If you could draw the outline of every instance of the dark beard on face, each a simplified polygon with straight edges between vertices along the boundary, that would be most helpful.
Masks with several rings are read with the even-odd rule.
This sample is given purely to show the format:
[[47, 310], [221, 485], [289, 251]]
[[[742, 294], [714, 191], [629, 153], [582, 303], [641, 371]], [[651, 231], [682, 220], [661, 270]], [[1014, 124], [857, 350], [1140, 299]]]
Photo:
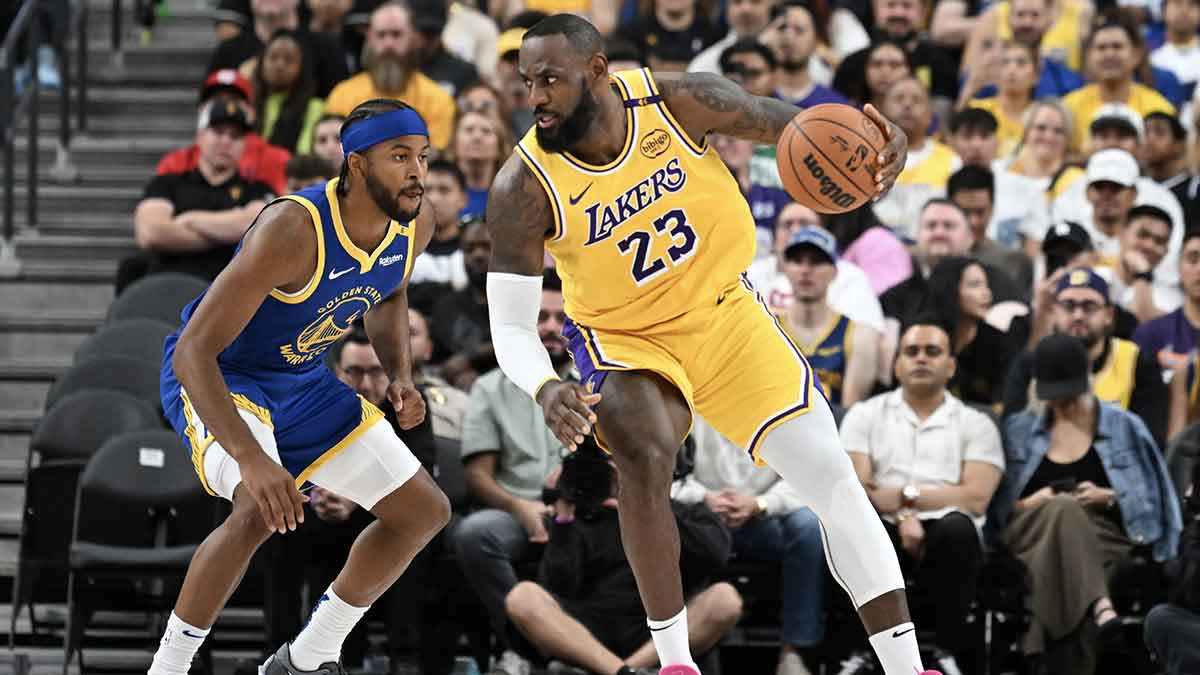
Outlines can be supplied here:
[[548, 351], [550, 355], [552, 366], [557, 370], [566, 365], [571, 359], [570, 351], [564, 348], [560, 351]]
[[553, 132], [548, 132], [538, 126], [534, 126], [536, 138], [541, 148], [548, 152], [556, 152], [560, 153], [567, 150], [580, 141], [594, 120], [598, 107], [598, 102], [589, 90], [584, 87], [579, 101], [574, 111], [567, 117], [561, 119], [557, 130]]
[[794, 73], [803, 71], [808, 68], [808, 60], [806, 59], [802, 61], [782, 61], [778, 64], [782, 70], [788, 73]]
[[1085, 348], [1089, 350], [1099, 342], [1104, 336], [1101, 334], [1094, 334], [1090, 333], [1080, 337], [1080, 339]]
[[392, 220], [402, 223], [415, 219], [420, 209], [420, 201], [417, 208], [411, 212], [402, 210], [397, 203], [397, 198], [388, 192], [386, 188], [369, 173], [367, 173], [365, 182], [369, 196], [379, 209]]

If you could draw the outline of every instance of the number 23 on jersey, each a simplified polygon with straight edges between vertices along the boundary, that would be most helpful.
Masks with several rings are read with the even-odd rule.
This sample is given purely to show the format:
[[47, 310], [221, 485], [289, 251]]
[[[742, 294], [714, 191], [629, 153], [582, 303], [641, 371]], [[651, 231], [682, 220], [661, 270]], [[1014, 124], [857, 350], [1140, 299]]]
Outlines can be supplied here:
[[[683, 209], [674, 208], [652, 222], [654, 233], [642, 230], [632, 232], [617, 242], [618, 249], [623, 256], [633, 255], [631, 274], [636, 284], [640, 287], [658, 277], [669, 269], [669, 266], [676, 266], [688, 259], [695, 253], [698, 238]], [[671, 244], [666, 253], [669, 263], [661, 256], [650, 257], [654, 237], [670, 236]]]

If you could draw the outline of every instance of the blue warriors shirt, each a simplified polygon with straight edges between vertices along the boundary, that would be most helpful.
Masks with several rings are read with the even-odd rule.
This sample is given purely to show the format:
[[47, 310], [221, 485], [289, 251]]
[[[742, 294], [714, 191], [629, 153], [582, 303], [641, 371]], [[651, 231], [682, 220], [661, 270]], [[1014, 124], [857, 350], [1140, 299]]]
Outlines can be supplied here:
[[[398, 287], [409, 272], [413, 255], [414, 223], [390, 222], [384, 236], [373, 252], [360, 250], [348, 236], [339, 212], [335, 179], [325, 184], [314, 185], [282, 198], [294, 201], [307, 209], [313, 222], [317, 239], [317, 259], [314, 272], [305, 287], [294, 293], [273, 290], [237, 337], [217, 358], [224, 374], [234, 373], [250, 377], [270, 395], [277, 385], [291, 391], [323, 369], [320, 356], [351, 330], [353, 324]], [[202, 299], [202, 295], [183, 309], [181, 332]]]
[[830, 403], [841, 406], [841, 396], [845, 371], [851, 354], [854, 324], [845, 315], [835, 315], [827, 333], [812, 345], [799, 345], [818, 377]]

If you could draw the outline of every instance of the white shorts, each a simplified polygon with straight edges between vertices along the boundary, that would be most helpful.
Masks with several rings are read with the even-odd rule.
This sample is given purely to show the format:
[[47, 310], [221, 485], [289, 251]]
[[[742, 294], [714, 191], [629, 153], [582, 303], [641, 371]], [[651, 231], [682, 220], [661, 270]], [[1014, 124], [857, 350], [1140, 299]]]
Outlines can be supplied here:
[[[341, 451], [318, 466], [306, 479], [312, 483], [353, 501], [368, 511], [384, 497], [405, 484], [421, 467], [420, 462], [399, 438], [385, 419], [380, 418]], [[203, 465], [207, 484], [218, 495], [232, 501], [235, 488], [243, 481], [236, 461], [214, 439], [204, 451]], [[273, 430], [251, 412], [238, 407], [238, 412], [263, 450], [277, 463], [281, 463]]]

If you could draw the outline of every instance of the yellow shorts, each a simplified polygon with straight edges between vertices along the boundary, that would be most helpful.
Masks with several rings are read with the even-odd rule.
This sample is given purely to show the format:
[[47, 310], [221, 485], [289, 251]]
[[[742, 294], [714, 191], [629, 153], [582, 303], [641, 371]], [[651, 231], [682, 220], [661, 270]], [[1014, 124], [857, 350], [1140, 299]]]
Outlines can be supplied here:
[[767, 433], [780, 424], [809, 410], [814, 396], [822, 396], [813, 369], [749, 283], [742, 279], [707, 307], [695, 309], [678, 318], [637, 333], [613, 331], [578, 325], [569, 320], [563, 331], [582, 382], [593, 391], [598, 391], [608, 371], [647, 370], [661, 375], [676, 386], [692, 409], [730, 440], [747, 449], [758, 463], [757, 448]]

